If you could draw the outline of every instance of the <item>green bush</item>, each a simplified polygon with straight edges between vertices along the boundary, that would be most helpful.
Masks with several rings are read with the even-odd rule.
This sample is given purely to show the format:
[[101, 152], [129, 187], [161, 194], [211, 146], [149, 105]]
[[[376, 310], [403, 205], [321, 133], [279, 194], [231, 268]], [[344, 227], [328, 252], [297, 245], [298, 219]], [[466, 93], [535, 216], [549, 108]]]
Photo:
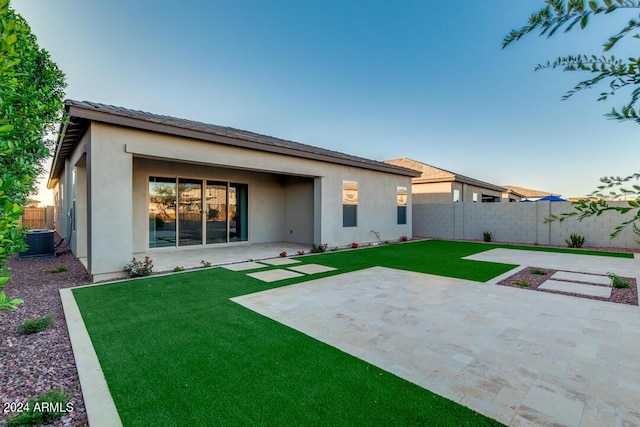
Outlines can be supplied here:
[[528, 287], [530, 286], [529, 282], [522, 280], [513, 280], [512, 279], [511, 284], [514, 285], [521, 287]]
[[52, 274], [68, 271], [68, 266], [64, 265], [61, 265], [48, 270], [47, 271]]
[[547, 271], [540, 269], [534, 268], [530, 270], [531, 275], [532, 274], [541, 275], [547, 275]]
[[23, 334], [32, 334], [40, 332], [44, 330], [51, 325], [52, 321], [50, 316], [45, 316], [47, 317], [29, 319], [18, 326], [18, 330]]
[[607, 276], [611, 279], [611, 283], [612, 287], [617, 288], [629, 288], [630, 286], [630, 281], [626, 279], [620, 277], [613, 273], [608, 273]]
[[585, 237], [575, 233], [570, 234], [570, 239], [564, 239], [567, 244], [569, 248], [580, 248], [584, 245]]
[[73, 404], [69, 401], [72, 394], [59, 390], [52, 390], [46, 393], [30, 398], [23, 412], [18, 415], [7, 420], [7, 427], [31, 426], [52, 424], [64, 414], [73, 411]]
[[176, 272], [180, 272], [185, 270], [186, 269], [182, 266], [178, 266], [174, 267], [173, 271]]
[[488, 231], [483, 231], [483, 240], [486, 242], [491, 242], [492, 240], [492, 232]]
[[151, 275], [153, 268], [153, 261], [146, 255], [143, 261], [138, 260], [134, 257], [131, 263], [125, 266], [124, 269], [132, 278], [139, 277], [147, 276]]
[[312, 253], [322, 253], [326, 251], [328, 246], [328, 243], [324, 243], [326, 244], [313, 244], [313, 245], [310, 251]]

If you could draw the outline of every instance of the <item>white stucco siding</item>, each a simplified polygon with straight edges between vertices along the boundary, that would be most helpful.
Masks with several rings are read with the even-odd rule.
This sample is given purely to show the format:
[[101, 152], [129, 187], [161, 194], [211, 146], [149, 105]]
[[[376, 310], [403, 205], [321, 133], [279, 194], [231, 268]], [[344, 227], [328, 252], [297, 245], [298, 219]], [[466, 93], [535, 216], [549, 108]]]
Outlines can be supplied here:
[[114, 132], [112, 127], [92, 122], [91, 135], [87, 148], [88, 205], [90, 214], [88, 223], [89, 237], [89, 272], [96, 277], [121, 273], [125, 264], [130, 261], [133, 245], [132, 226], [133, 222], [132, 209], [132, 154], [125, 152], [126, 136], [119, 132]]
[[410, 187], [413, 197], [415, 203], [446, 203], [453, 202], [453, 191], [451, 182], [444, 182], [440, 183], [422, 183], [414, 184]]
[[314, 179], [295, 177], [290, 177], [285, 182], [285, 206], [284, 229], [283, 241], [297, 243], [310, 244], [314, 243]]
[[[327, 165], [327, 175], [323, 178], [322, 187], [322, 207], [321, 211], [322, 233], [321, 243], [328, 243], [330, 247], [347, 245], [354, 242], [361, 243], [376, 242], [377, 238], [371, 231], [379, 232], [381, 240], [396, 240], [404, 235], [411, 236], [411, 195], [409, 194], [407, 218], [407, 224], [397, 225], [397, 190], [398, 186], [411, 188], [411, 178], [351, 167], [343, 167], [339, 165]], [[358, 182], [358, 188], [357, 227], [343, 227], [342, 200], [342, 186], [344, 181]]]
[[[353, 242], [364, 243], [377, 241], [372, 231], [379, 232], [382, 240], [396, 240], [405, 235], [411, 237], [411, 193], [407, 204], [407, 224], [397, 225], [397, 187], [411, 188], [410, 177], [354, 167], [218, 144], [107, 125], [93, 122], [86, 137], [87, 221], [87, 241], [90, 273], [98, 280], [121, 275], [124, 265], [130, 261], [133, 254], [149, 251], [149, 177], [191, 178], [245, 184], [248, 188], [248, 244], [285, 241], [301, 243], [327, 243], [331, 246], [343, 246]], [[343, 181], [357, 181], [359, 194], [357, 227], [343, 227], [342, 190]]]

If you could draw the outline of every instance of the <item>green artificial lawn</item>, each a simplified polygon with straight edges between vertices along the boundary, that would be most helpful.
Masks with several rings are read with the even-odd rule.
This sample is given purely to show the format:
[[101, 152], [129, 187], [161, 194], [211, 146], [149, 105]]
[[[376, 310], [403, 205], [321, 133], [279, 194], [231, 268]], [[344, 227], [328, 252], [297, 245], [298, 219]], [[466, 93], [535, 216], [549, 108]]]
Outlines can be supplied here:
[[170, 425], [174, 426], [227, 425], [404, 425], [484, 426], [501, 424], [453, 402], [232, 302], [230, 298], [271, 288], [375, 266], [382, 266], [481, 281], [486, 281], [515, 267], [510, 265], [461, 260], [463, 256], [503, 246], [443, 241], [425, 241], [337, 252], [297, 258], [303, 262], [337, 267], [337, 271], [268, 284], [249, 277], [245, 273], [216, 268], [77, 289], [73, 293], [80, 309], [123, 423], [128, 426]]

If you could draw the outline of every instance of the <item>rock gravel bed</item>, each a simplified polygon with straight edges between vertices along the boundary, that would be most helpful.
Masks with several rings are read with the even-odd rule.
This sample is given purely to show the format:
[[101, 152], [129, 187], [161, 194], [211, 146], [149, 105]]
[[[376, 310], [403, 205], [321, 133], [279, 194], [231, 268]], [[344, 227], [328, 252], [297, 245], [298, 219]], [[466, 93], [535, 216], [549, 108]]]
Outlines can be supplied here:
[[[630, 281], [630, 288], [612, 288], [611, 298], [607, 298], [555, 291], [544, 289], [539, 289], [539, 286], [545, 281], [551, 278], [558, 270], [543, 268], [529, 267], [499, 282], [499, 285], [509, 286], [527, 290], [535, 290], [533, 291], [556, 293], [578, 297], [638, 306], [638, 290], [636, 280], [632, 278], [624, 278]], [[541, 270], [548, 273], [545, 275], [532, 273], [532, 270]], [[519, 286], [515, 282], [527, 282], [530, 286]]]
[[[73, 394], [70, 401], [73, 405], [73, 410], [65, 414], [52, 425], [68, 427], [88, 425], [77, 371], [58, 290], [89, 283], [89, 277], [84, 267], [63, 244], [59, 255], [52, 259], [20, 260], [15, 256], [7, 263], [12, 270], [11, 277], [5, 288], [6, 296], [25, 299], [15, 312], [0, 312], [0, 426], [6, 423], [2, 421], [16, 414], [6, 413], [12, 403], [25, 404], [30, 396], [34, 396], [56, 389]], [[25, 336], [18, 331], [18, 325], [29, 319], [51, 315], [52, 323], [45, 331]], [[67, 271], [52, 273], [48, 271], [61, 266], [69, 267]]]

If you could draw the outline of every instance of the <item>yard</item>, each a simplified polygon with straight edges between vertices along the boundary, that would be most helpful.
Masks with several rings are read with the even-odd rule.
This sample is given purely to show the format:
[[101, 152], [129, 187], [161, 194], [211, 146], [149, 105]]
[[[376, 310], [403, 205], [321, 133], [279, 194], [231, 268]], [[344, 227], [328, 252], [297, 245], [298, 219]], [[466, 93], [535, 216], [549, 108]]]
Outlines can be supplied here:
[[[247, 272], [215, 268], [77, 289], [73, 291], [124, 425], [450, 425], [495, 425], [499, 423], [328, 345], [232, 302], [230, 298], [278, 287], [378, 266], [483, 282], [509, 271], [514, 265], [465, 260], [460, 258], [493, 248], [509, 246], [440, 241], [423, 241], [349, 251], [331, 252], [314, 256], [296, 257], [303, 264], [318, 264], [337, 270], [269, 283], [246, 276]], [[628, 257], [634, 255], [589, 252], [593, 254]], [[279, 267], [264, 267], [261, 271]]]

